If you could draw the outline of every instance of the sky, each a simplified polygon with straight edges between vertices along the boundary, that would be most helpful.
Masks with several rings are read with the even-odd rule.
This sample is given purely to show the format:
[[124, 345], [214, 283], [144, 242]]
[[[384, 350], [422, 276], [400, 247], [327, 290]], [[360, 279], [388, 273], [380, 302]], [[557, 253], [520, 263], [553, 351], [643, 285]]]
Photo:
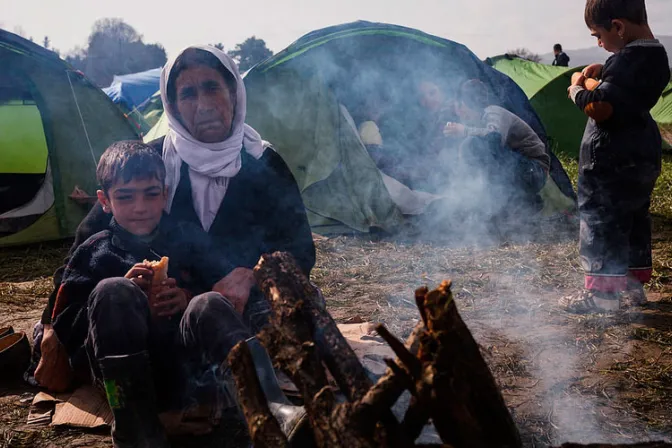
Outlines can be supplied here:
[[[169, 57], [188, 45], [223, 43], [228, 50], [251, 35], [264, 39], [271, 50], [278, 52], [308, 32], [328, 26], [358, 20], [366, 20], [407, 26], [465, 44], [481, 58], [496, 55], [517, 47], [526, 47], [537, 53], [549, 53], [556, 42], [562, 43], [565, 49], [587, 48], [596, 44], [586, 29], [583, 19], [584, 0], [294, 0], [245, 0], [238, 2], [227, 0], [191, 0], [183, 2], [172, 0], [117, 0], [113, 2], [98, 0], [0, 0], [0, 27], [14, 33], [20, 28], [26, 37], [32, 36], [39, 44], [48, 35], [54, 47], [65, 55], [76, 46], [85, 46], [93, 24], [98, 19], [108, 17], [121, 18], [143, 35], [145, 43], [161, 43], [167, 51]], [[672, 0], [647, 0], [650, 21], [655, 34], [672, 35]]]

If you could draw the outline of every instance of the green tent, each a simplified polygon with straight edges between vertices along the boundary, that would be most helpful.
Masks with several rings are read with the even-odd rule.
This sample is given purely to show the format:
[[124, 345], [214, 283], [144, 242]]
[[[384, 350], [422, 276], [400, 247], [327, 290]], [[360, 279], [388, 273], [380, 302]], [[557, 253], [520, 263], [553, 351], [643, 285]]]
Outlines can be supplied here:
[[564, 154], [573, 157], [578, 157], [581, 142], [587, 118], [567, 97], [567, 89], [571, 83], [571, 75], [582, 68], [557, 67], [533, 62], [510, 55], [504, 55], [485, 60], [491, 66], [513, 79], [524, 91], [541, 120], [546, 130], [551, 146], [555, 152]]
[[[0, 139], [0, 247], [59, 239], [73, 235], [76, 227], [87, 212], [86, 196], [93, 197], [96, 189], [95, 170], [98, 158], [110, 143], [118, 140], [139, 138], [134, 130], [118, 109], [101, 90], [94, 86], [80, 73], [75, 71], [54, 53], [11, 33], [0, 30]], [[69, 198], [75, 191], [79, 192], [80, 202]]]
[[[393, 200], [389, 179], [383, 177], [360, 139], [356, 124], [362, 99], [375, 91], [385, 91], [390, 97], [396, 114], [404, 121], [413, 123], [417, 115], [417, 98], [413, 92], [418, 80], [430, 80], [440, 86], [450, 97], [466, 79], [478, 78], [488, 86], [495, 103], [511, 110], [529, 123], [545, 141], [545, 131], [524, 93], [507, 77], [481, 61], [463, 45], [408, 28], [380, 23], [356, 22], [315, 31], [304, 36], [286, 49], [251, 69], [244, 77], [248, 95], [247, 122], [269, 140], [288, 165], [297, 180], [314, 232], [332, 232], [347, 228], [365, 232], [372, 228], [395, 229], [405, 220], [397, 195]], [[571, 185], [560, 163], [553, 157], [552, 179], [545, 193], [547, 213], [574, 207]], [[164, 135], [168, 129], [165, 114], [144, 139], [149, 141]], [[410, 153], [416, 149], [410, 144], [406, 149]], [[433, 170], [429, 160], [427, 170]]]
[[668, 126], [672, 125], [672, 82], [670, 82], [667, 87], [664, 91], [659, 101], [656, 105], [652, 110], [651, 113], [654, 119], [661, 125]]

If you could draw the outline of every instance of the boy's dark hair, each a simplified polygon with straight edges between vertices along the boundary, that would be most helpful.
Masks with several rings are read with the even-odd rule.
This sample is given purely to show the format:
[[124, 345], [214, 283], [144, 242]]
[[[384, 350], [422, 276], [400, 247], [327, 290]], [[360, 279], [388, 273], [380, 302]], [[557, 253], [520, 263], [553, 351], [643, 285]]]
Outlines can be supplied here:
[[563, 51], [562, 46], [562, 45], [558, 43], [559, 44], [555, 44], [553, 48], [555, 52], [556, 51], [561, 52]]
[[198, 66], [204, 66], [212, 68], [218, 71], [223, 77], [233, 99], [236, 99], [237, 83], [233, 74], [227, 70], [218, 58], [210, 52], [195, 48], [191, 48], [184, 51], [176, 60], [171, 70], [167, 84], [167, 97], [170, 104], [175, 104], [177, 98], [176, 81], [181, 72], [186, 69]]
[[457, 99], [471, 109], [476, 110], [483, 110], [489, 106], [488, 91], [486, 85], [479, 80], [475, 79], [471, 79], [464, 82], [460, 87]]
[[611, 30], [613, 20], [626, 20], [635, 24], [640, 25], [647, 24], [648, 19], [646, 9], [645, 0], [587, 0], [585, 11], [585, 21], [588, 27], [598, 26], [607, 30]]
[[166, 169], [160, 154], [154, 149], [140, 141], [133, 141], [129, 140], [116, 142], [108, 147], [99, 160], [96, 172], [97, 180], [105, 194], [118, 182], [127, 183], [134, 179], [150, 179], [155, 178], [164, 184], [166, 176]]

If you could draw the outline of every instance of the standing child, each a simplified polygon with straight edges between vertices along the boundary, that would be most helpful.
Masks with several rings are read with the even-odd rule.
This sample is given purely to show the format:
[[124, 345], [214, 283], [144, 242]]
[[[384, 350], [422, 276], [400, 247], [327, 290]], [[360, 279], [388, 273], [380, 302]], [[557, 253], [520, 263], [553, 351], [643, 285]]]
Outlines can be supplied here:
[[[589, 118], [580, 151], [578, 192], [580, 219], [580, 256], [585, 275], [585, 288], [580, 294], [561, 299], [560, 304], [569, 311], [577, 313], [615, 311], [622, 306], [640, 305], [646, 301], [643, 284], [650, 281], [652, 271], [650, 202], [653, 189], [661, 170], [661, 137], [657, 126], [650, 113], [670, 79], [667, 54], [663, 46], [655, 39], [647, 21], [645, 0], [588, 0], [585, 11], [586, 23], [599, 46], [613, 54], [604, 65], [595, 64], [574, 75], [568, 95]], [[597, 77], [600, 81], [596, 88], [590, 89], [585, 81]]]

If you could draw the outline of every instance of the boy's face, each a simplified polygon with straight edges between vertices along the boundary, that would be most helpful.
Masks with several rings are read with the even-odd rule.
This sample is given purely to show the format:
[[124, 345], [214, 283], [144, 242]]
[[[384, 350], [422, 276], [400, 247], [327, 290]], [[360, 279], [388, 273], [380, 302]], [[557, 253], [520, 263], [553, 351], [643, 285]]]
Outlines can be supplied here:
[[119, 225], [129, 232], [137, 236], [143, 236], [151, 234], [156, 228], [160, 222], [167, 198], [167, 191], [162, 182], [155, 178], [149, 179], [133, 179], [127, 183], [117, 182], [110, 188], [106, 194], [101, 190], [96, 191], [98, 198], [106, 212], [111, 212]]
[[455, 108], [456, 113], [460, 119], [460, 122], [464, 124], [473, 125], [479, 121], [481, 117], [481, 114], [471, 108], [462, 101], [459, 101]]
[[611, 29], [609, 30], [597, 25], [590, 26], [591, 35], [598, 40], [598, 46], [603, 48], [610, 53], [616, 53], [622, 49], [625, 45], [624, 32], [625, 31], [623, 22], [619, 20], [613, 20]]

